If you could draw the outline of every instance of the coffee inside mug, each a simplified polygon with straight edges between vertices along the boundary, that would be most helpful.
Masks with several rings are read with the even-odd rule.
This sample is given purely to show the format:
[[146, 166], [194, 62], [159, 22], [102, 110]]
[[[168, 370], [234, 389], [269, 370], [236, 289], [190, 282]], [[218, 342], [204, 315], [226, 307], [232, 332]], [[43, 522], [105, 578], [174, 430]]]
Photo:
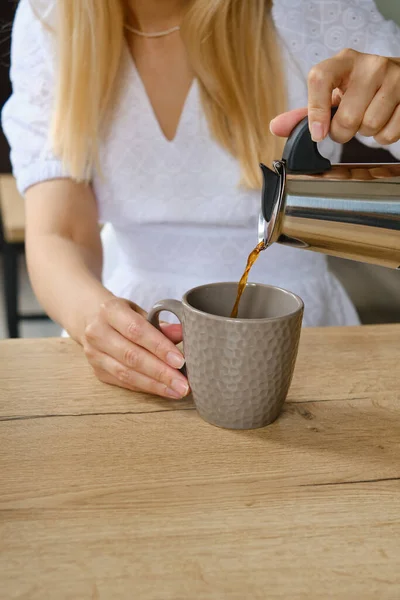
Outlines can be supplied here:
[[[299, 299], [293, 294], [280, 288], [265, 285], [248, 283], [241, 299], [238, 317], [240, 319], [266, 319], [281, 318], [296, 312], [299, 308]], [[237, 283], [220, 283], [202, 286], [194, 289], [187, 293], [184, 300], [189, 306], [204, 313], [221, 317], [229, 318], [236, 298], [237, 290]]]

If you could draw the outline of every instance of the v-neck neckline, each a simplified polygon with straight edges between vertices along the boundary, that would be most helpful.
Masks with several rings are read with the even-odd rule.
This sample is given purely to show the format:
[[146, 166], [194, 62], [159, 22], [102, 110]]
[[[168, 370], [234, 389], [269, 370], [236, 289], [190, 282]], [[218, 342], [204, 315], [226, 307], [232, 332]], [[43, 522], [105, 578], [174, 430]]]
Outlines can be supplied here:
[[144, 83], [136, 65], [127, 43], [125, 43], [124, 46], [128, 62], [130, 69], [134, 76], [135, 82], [138, 86], [149, 113], [154, 130], [162, 140], [162, 142], [168, 146], [173, 146], [178, 142], [187, 121], [191, 100], [197, 89], [197, 81], [195, 77], [193, 79], [186, 95], [178, 122], [174, 137], [172, 139], [168, 139], [163, 131], [147, 91]]

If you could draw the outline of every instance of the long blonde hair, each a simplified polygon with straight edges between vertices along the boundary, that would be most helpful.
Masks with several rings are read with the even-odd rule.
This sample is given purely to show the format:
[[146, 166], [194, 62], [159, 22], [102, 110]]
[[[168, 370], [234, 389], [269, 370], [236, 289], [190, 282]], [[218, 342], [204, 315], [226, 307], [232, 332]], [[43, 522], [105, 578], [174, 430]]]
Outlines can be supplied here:
[[[257, 189], [261, 184], [259, 162], [270, 163], [281, 155], [283, 142], [269, 134], [269, 121], [286, 107], [286, 93], [281, 58], [271, 12], [272, 0], [192, 0], [184, 19], [181, 31], [195, 75], [199, 83], [204, 111], [213, 137], [238, 160], [241, 168], [242, 183], [247, 187]], [[58, 12], [57, 42], [58, 56], [56, 91], [52, 136], [55, 150], [62, 159], [71, 176], [79, 180], [87, 179], [93, 167], [98, 166], [98, 151], [102, 128], [109, 111], [116, 101], [115, 93], [124, 42], [125, 0], [57, 0]]]

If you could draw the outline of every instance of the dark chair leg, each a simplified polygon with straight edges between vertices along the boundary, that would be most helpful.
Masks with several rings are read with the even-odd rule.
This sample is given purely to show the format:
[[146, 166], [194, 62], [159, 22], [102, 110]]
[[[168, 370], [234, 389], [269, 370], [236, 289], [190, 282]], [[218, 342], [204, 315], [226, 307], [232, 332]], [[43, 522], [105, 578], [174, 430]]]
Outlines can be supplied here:
[[5, 242], [3, 246], [4, 260], [4, 281], [5, 303], [8, 331], [9, 338], [19, 338], [19, 332], [18, 299], [18, 248], [16, 244], [10, 244]]

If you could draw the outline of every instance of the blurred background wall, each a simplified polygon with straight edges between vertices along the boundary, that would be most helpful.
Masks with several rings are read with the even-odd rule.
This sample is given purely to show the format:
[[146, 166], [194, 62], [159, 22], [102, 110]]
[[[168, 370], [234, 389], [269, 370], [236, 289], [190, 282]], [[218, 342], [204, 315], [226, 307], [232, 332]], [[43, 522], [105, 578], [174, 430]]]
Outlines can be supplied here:
[[400, 0], [377, 0], [376, 3], [379, 9], [386, 17], [395, 21], [400, 24]]

